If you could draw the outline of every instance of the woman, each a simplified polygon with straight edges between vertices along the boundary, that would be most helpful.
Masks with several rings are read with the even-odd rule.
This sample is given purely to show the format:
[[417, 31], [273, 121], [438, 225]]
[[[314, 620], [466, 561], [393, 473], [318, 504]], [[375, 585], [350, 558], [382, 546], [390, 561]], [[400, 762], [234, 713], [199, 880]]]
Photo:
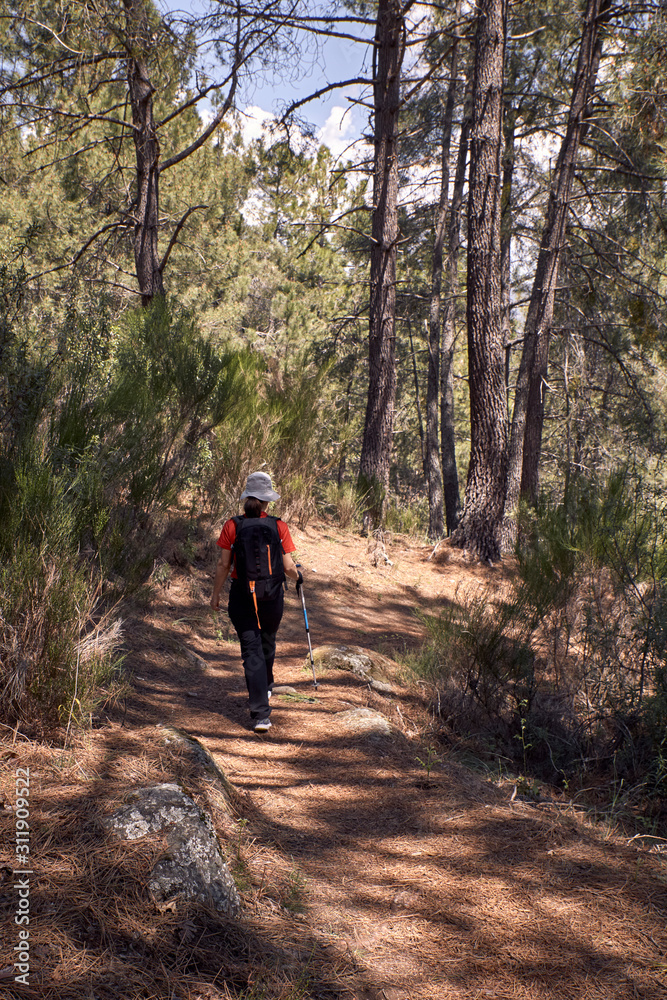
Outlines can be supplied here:
[[271, 727], [269, 702], [272, 684], [277, 631], [282, 617], [284, 596], [283, 585], [286, 576], [296, 581], [298, 587], [303, 579], [290, 554], [296, 550], [286, 523], [266, 513], [269, 502], [279, 500], [279, 494], [274, 491], [268, 473], [256, 472], [249, 476], [240, 500], [245, 500], [243, 517], [232, 518], [224, 523], [217, 545], [221, 548], [210, 605], [218, 610], [221, 590], [231, 570], [231, 584], [229, 596], [228, 613], [239, 639], [249, 699], [250, 713], [255, 732], [264, 733]]

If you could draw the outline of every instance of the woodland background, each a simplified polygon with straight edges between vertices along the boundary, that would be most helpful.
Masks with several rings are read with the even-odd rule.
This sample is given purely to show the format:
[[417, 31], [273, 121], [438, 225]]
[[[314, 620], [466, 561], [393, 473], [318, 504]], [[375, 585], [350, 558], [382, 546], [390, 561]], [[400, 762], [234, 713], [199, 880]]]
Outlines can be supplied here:
[[[509, 594], [469, 593], [428, 623], [432, 639], [414, 664], [437, 684], [443, 728], [513, 756], [523, 771], [563, 783], [593, 772], [626, 794], [643, 823], [660, 824], [667, 776], [667, 608], [665, 602], [665, 158], [667, 21], [660, 3], [570, 2], [401, 3], [210, 2], [199, 13], [168, 11], [143, 0], [2, 4], [0, 21], [0, 496], [2, 708], [4, 723], [36, 729], [86, 719], [118, 683], [122, 601], [161, 573], [160, 541], [174, 517], [188, 524], [180, 558], [187, 561], [204, 526], [234, 511], [247, 472], [268, 467], [282, 492], [281, 515], [302, 525], [317, 512], [352, 528], [444, 535], [479, 559], [517, 561]], [[359, 74], [350, 81], [322, 79], [320, 93], [353, 82], [369, 118], [366, 138], [338, 160], [314, 140], [302, 97], [280, 109], [274, 131], [245, 143], [237, 111], [246, 84], [261, 73], [289, 81], [331, 35], [359, 42]]]

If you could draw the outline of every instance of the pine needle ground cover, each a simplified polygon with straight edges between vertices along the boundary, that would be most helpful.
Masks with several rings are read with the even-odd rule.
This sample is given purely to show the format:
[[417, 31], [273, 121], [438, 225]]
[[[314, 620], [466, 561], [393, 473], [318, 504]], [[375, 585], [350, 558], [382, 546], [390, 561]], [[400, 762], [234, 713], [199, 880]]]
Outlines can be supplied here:
[[[667, 866], [649, 838], [633, 839], [612, 813], [600, 824], [592, 810], [545, 786], [533, 797], [505, 768], [494, 769], [465, 742], [438, 743], [429, 684], [399, 677], [393, 696], [379, 694], [347, 672], [329, 670], [314, 693], [305, 664], [303, 624], [293, 591], [288, 596], [276, 674], [300, 696], [276, 697], [271, 735], [261, 740], [249, 733], [237, 645], [201, 603], [209, 585], [208, 568], [175, 569], [125, 624], [133, 692], [97, 729], [71, 737], [66, 747], [32, 742], [6, 729], [2, 741], [2, 903], [6, 925], [0, 968], [5, 995], [17, 998], [220, 998], [240, 1000], [464, 998], [660, 998], [666, 990]], [[307, 575], [309, 617], [316, 644], [348, 642], [376, 648], [417, 647], [425, 636], [414, 606], [434, 609], [463, 582], [488, 583], [494, 571], [468, 564], [456, 553], [440, 564], [428, 560], [431, 548], [399, 535], [386, 543], [392, 565], [371, 565], [365, 540], [323, 524], [293, 532]], [[243, 901], [243, 917], [235, 923], [192, 903], [157, 907], [146, 890], [149, 871], [166, 847], [159, 837], [120, 843], [105, 832], [101, 822], [136, 787], [176, 780], [211, 816]], [[29, 987], [13, 981], [13, 786], [17, 766], [31, 768], [31, 971]], [[234, 791], [226, 806], [219, 785], [182, 745], [164, 741], [164, 724], [200, 739]], [[392, 732], [352, 731], [341, 720], [356, 707], [382, 713]]]

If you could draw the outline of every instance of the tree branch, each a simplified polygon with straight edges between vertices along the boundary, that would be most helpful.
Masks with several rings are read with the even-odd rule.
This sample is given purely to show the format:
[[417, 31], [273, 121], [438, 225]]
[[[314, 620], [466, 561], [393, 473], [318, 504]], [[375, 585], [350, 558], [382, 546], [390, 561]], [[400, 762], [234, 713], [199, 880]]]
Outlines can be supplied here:
[[128, 228], [131, 224], [122, 220], [105, 225], [95, 232], [92, 236], [75, 255], [71, 260], [46, 270], [29, 276], [25, 281], [33, 281], [48, 274], [56, 272], [72, 266], [80, 259], [88, 248], [102, 233], [119, 228]]
[[189, 208], [178, 223], [159, 266], [160, 273], [162, 274], [166, 265], [172, 250], [177, 240], [179, 234], [189, 216], [195, 211], [208, 208], [208, 205], [201, 204]]
[[300, 107], [316, 99], [333, 90], [353, 85], [364, 85], [368, 86], [373, 82], [366, 78], [359, 77], [332, 84], [326, 86], [304, 98], [292, 103], [286, 110], [279, 121], [283, 124], [291, 114]]

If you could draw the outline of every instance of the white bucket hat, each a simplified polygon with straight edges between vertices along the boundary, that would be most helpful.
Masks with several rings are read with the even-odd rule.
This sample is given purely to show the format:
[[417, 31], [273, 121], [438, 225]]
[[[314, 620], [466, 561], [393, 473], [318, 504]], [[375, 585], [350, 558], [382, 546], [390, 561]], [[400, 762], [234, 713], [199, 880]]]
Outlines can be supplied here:
[[270, 476], [266, 473], [262, 472], [256, 472], [248, 475], [246, 486], [244, 491], [239, 499], [243, 500], [249, 497], [253, 497], [261, 501], [274, 501], [280, 499], [280, 495], [273, 490]]

